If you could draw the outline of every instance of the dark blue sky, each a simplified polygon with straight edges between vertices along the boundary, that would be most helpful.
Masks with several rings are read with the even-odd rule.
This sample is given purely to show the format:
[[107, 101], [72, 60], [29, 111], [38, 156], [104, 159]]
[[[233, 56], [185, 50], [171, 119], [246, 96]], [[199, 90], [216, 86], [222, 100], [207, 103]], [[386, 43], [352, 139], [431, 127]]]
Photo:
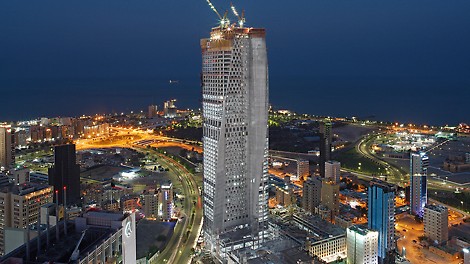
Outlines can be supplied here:
[[[385, 120], [436, 124], [470, 122], [470, 0], [391, 0], [387, 1], [367, 0], [307, 0], [289, 1], [255, 0], [233, 0], [237, 7], [246, 9], [247, 25], [267, 28], [270, 70], [270, 101], [276, 107], [322, 115], [347, 116], [375, 116]], [[199, 39], [208, 35], [210, 28], [218, 22], [204, 0], [169, 1], [153, 0], [61, 0], [25, 1], [1, 0], [0, 5], [0, 84], [2, 106], [0, 121], [48, 115], [73, 115], [88, 113], [144, 109], [146, 105], [174, 97], [178, 98], [180, 107], [198, 107], [200, 102], [199, 74], [201, 61], [200, 56]], [[230, 1], [212, 0], [222, 13], [229, 5]], [[179, 79], [181, 84], [169, 86], [168, 79]]]

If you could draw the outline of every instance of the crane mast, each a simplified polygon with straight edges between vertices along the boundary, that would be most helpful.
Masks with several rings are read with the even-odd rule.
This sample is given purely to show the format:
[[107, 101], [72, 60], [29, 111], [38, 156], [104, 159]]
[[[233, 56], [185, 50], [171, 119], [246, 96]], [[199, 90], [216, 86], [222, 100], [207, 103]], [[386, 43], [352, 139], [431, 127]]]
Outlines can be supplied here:
[[228, 18], [227, 19], [228, 11], [225, 12], [224, 16], [221, 16], [220, 14], [210, 0], [206, 0], [209, 6], [217, 15], [220, 21], [220, 26], [221, 28], [225, 28], [229, 26], [230, 24], [230, 22]]
[[237, 17], [240, 29], [241, 28], [243, 28], [245, 22], [244, 11], [243, 9], [241, 17], [238, 12], [232, 2], [230, 3], [231, 9], [232, 11], [235, 16]]

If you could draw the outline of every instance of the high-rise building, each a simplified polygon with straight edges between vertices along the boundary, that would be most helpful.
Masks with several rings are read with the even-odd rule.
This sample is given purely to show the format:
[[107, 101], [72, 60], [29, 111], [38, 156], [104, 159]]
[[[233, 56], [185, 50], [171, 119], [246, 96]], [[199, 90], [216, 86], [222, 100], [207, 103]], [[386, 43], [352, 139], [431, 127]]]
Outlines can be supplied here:
[[332, 181], [328, 181], [324, 179], [321, 190], [321, 204], [325, 206], [330, 210], [331, 214], [328, 218], [329, 222], [333, 221], [334, 217], [338, 215], [339, 213], [339, 183], [336, 183]]
[[12, 130], [10, 125], [4, 124], [0, 124], [0, 171], [4, 170], [8, 170], [12, 167], [13, 159], [14, 144], [12, 144]]
[[177, 108], [175, 104], [176, 103], [176, 99], [171, 99], [173, 100], [165, 101], [164, 104], [164, 110], [163, 108], [164, 113], [164, 117], [171, 118], [172, 118], [176, 117], [177, 113]]
[[297, 160], [297, 178], [300, 180], [305, 180], [310, 174], [309, 164], [309, 160]]
[[394, 251], [396, 247], [395, 234], [395, 196], [396, 188], [395, 186], [379, 180], [374, 180], [370, 182], [370, 186], [368, 190], [368, 228], [377, 231], [379, 236], [378, 241], [379, 242], [378, 249], [379, 263], [383, 264], [388, 263], [394, 263], [395, 259], [394, 255]]
[[290, 189], [286, 188], [282, 188], [278, 186], [275, 187], [276, 198], [277, 204], [286, 207], [291, 205], [293, 200], [293, 193], [292, 188]]
[[159, 203], [158, 202], [158, 194], [153, 192], [149, 193], [147, 193], [143, 195], [142, 204], [142, 208], [146, 218], [149, 219], [156, 219], [158, 216]]
[[268, 170], [268, 69], [265, 30], [258, 28], [246, 28], [226, 25], [211, 29], [210, 38], [201, 40], [202, 58], [203, 132], [204, 154], [204, 224], [203, 228], [206, 246], [217, 257], [224, 259], [228, 251], [246, 247], [258, 248], [267, 234]]
[[337, 161], [327, 161], [325, 164], [325, 179], [329, 181], [334, 181], [332, 182], [339, 183], [340, 181], [340, 177], [341, 163]]
[[62, 204], [64, 203], [64, 193], [66, 193], [66, 201], [67, 205], [80, 203], [80, 168], [76, 161], [76, 152], [74, 144], [66, 144], [66, 145], [55, 146], [55, 162], [53, 167], [49, 169], [49, 184], [53, 186], [55, 191], [58, 192], [58, 199], [57, 203]]
[[303, 184], [303, 185], [302, 208], [306, 211], [311, 213], [315, 213], [315, 208], [320, 205], [321, 201], [321, 196], [322, 182], [320, 178], [316, 177], [308, 177], [308, 178]]
[[38, 219], [39, 210], [42, 205], [52, 202], [53, 191], [51, 186], [36, 184], [27, 182], [19, 185], [12, 185], [0, 188], [0, 253], [1, 255], [5, 254], [5, 249], [8, 242], [4, 240], [4, 233], [6, 228], [26, 228], [30, 225], [36, 223]]
[[429, 163], [429, 158], [423, 153], [411, 153], [410, 156], [410, 206], [410, 210], [411, 214], [423, 217], [424, 211], [424, 207], [427, 202], [427, 170]]
[[153, 118], [158, 116], [158, 107], [155, 105], [150, 105], [148, 108], [148, 115], [147, 113], [148, 118]]
[[437, 242], [438, 244], [446, 242], [448, 239], [448, 210], [446, 206], [427, 204], [424, 209], [424, 235], [429, 238], [433, 241]]
[[173, 190], [172, 183], [168, 183], [161, 185], [161, 186], [159, 194], [159, 206], [161, 206], [161, 210], [159, 212], [159, 216], [164, 220], [170, 220], [173, 214]]
[[332, 138], [332, 126], [331, 122], [327, 121], [328, 122], [324, 122], [320, 123], [319, 131], [320, 133], [320, 162], [319, 160], [320, 173], [321, 177], [325, 177], [325, 162], [331, 160]]
[[9, 174], [10, 179], [12, 179], [15, 184], [22, 184], [30, 181], [30, 170], [26, 168], [17, 168], [17, 169], [10, 171], [10, 176]]
[[346, 242], [347, 250], [347, 264], [378, 264], [378, 232], [366, 228], [361, 226], [355, 225], [347, 228], [347, 238]]

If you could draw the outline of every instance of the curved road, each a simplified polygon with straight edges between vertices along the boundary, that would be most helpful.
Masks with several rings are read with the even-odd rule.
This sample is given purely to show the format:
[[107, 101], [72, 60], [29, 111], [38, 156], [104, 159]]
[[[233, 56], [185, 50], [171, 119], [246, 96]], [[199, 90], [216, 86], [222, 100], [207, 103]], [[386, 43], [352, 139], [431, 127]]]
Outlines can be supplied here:
[[388, 179], [389, 182], [395, 183], [399, 183], [404, 181], [405, 180], [404, 176], [407, 175], [394, 166], [372, 154], [370, 151], [370, 144], [373, 138], [385, 134], [383, 133], [379, 133], [377, 134], [372, 134], [372, 135], [362, 139], [359, 142], [355, 147], [357, 152], [364, 156], [365, 157], [379, 164], [385, 168], [388, 173], [387, 177], [388, 176], [392, 176], [394, 180]]
[[[193, 175], [183, 166], [174, 160], [159, 153], [153, 152], [160, 156], [160, 162], [174, 172], [180, 181], [182, 185], [183, 192], [185, 197], [185, 212], [186, 216], [181, 222], [176, 225], [172, 237], [165, 248], [157, 258], [155, 263], [190, 263], [192, 256], [192, 250], [195, 246], [201, 229], [202, 221], [202, 201], [199, 193], [199, 189]], [[97, 148], [110, 148], [114, 147], [127, 148], [132, 148], [138, 150], [152, 151], [151, 149], [147, 149], [145, 144], [138, 145], [133, 143], [147, 139], [167, 140], [168, 138], [148, 134], [141, 132], [134, 134], [135, 130], [130, 131], [119, 131], [123, 134], [131, 136], [137, 135], [134, 140], [126, 139], [113, 140], [112, 137], [108, 138], [103, 137], [98, 140], [83, 139], [76, 142], [77, 150]], [[159, 144], [154, 141], [150, 142], [153, 147]], [[172, 141], [176, 144], [185, 144], [182, 142]], [[162, 145], [166, 145], [162, 141]]]

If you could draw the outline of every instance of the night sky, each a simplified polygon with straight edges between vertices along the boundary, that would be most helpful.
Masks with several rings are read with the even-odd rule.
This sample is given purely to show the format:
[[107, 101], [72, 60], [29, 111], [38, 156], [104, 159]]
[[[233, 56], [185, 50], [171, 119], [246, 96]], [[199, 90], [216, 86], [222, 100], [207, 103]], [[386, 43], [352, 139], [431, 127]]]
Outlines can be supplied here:
[[[273, 106], [319, 115], [375, 117], [383, 120], [432, 124], [452, 124], [470, 121], [470, 0], [299, 0], [295, 1], [265, 0], [232, 0], [239, 10], [246, 9], [247, 26], [266, 27], [270, 73], [270, 99]], [[177, 98], [179, 107], [200, 107], [200, 89], [199, 78], [201, 63], [199, 39], [208, 36], [211, 27], [217, 25], [217, 19], [204, 0], [167, 1], [155, 0], [26, 0], [22, 1], [2, 0], [0, 4], [0, 79], [1, 103], [0, 120], [11, 120], [45, 116], [90, 114], [100, 112], [139, 110], [152, 103], [162, 104], [163, 99]], [[229, 7], [230, 1], [212, 0], [221, 13]], [[169, 79], [181, 81], [176, 85], [169, 85]]]

